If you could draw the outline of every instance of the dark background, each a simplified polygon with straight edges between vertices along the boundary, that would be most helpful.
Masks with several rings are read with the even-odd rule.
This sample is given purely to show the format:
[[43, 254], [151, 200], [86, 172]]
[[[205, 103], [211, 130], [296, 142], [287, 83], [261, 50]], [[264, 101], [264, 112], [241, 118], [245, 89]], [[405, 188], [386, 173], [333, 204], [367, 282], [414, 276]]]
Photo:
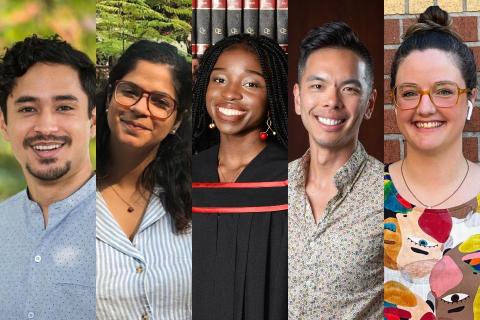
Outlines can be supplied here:
[[289, 115], [288, 123], [289, 129], [289, 162], [301, 156], [308, 147], [308, 137], [300, 118], [294, 111], [293, 96], [293, 86], [297, 79], [297, 65], [300, 43], [310, 29], [331, 21], [344, 21], [352, 28], [369, 50], [374, 62], [374, 86], [377, 91], [377, 96], [374, 113], [371, 119], [363, 122], [360, 132], [359, 138], [365, 147], [367, 152], [383, 162], [383, 92], [383, 77], [383, 30], [384, 26], [383, 19], [383, 1], [375, 0], [368, 1], [338, 0], [321, 1], [315, 0], [289, 1]]

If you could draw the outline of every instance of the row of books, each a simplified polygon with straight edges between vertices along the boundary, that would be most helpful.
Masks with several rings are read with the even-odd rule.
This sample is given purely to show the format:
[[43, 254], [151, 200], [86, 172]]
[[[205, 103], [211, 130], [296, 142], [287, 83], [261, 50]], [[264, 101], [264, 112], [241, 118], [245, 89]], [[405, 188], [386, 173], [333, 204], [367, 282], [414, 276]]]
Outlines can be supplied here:
[[217, 42], [227, 36], [243, 33], [248, 33], [254, 35], [262, 35], [276, 40], [287, 53], [288, 46], [288, 0], [192, 0], [192, 54], [194, 58], [202, 55], [209, 46]]

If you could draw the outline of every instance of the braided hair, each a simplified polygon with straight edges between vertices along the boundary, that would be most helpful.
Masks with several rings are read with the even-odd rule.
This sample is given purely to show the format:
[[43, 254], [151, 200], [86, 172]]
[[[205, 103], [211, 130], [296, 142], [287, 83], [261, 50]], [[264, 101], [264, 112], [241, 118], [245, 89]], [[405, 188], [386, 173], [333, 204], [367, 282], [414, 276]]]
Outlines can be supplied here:
[[288, 95], [287, 82], [288, 74], [287, 59], [286, 55], [280, 47], [275, 41], [263, 36], [253, 36], [245, 34], [227, 37], [218, 42], [213, 46], [209, 47], [202, 58], [198, 71], [196, 81], [193, 90], [192, 108], [193, 144], [193, 152], [197, 153], [219, 143], [219, 135], [218, 130], [209, 130], [208, 125], [212, 120], [207, 112], [206, 103], [206, 95], [210, 79], [211, 73], [216, 63], [222, 52], [233, 46], [243, 45], [255, 54], [258, 58], [266, 84], [267, 94], [267, 109], [272, 121], [272, 128], [277, 134], [269, 136], [269, 139], [273, 139], [286, 149], [288, 146]]

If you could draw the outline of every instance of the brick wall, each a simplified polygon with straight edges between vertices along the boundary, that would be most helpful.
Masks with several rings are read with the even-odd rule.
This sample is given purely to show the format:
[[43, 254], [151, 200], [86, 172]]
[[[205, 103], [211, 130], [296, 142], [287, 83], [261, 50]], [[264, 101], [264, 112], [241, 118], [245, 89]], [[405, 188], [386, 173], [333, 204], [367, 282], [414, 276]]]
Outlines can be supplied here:
[[[385, 92], [384, 97], [384, 159], [385, 163], [396, 161], [403, 157], [405, 152], [405, 142], [396, 125], [395, 116], [390, 97], [388, 93], [390, 80], [390, 66], [395, 52], [401, 41], [401, 36], [416, 19], [417, 15], [423, 12], [429, 5], [438, 5], [443, 9], [449, 12], [453, 20], [454, 27], [474, 53], [477, 65], [477, 70], [480, 70], [480, 0], [384, 0], [384, 88]], [[480, 162], [480, 106], [478, 97], [472, 120], [467, 122], [463, 135], [464, 154], [469, 159], [476, 162]], [[480, 80], [480, 71], [477, 76]]]

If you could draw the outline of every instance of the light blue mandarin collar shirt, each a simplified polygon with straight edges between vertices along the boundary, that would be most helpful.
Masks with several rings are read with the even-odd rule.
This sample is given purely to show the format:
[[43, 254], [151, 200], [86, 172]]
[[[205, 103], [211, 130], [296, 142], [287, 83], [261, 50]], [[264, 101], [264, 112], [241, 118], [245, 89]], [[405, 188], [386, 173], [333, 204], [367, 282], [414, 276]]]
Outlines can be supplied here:
[[95, 232], [96, 224], [95, 219], [96, 179], [94, 175], [79, 189], [67, 198], [49, 206], [49, 220], [46, 229], [40, 205], [29, 199], [26, 189], [0, 204], [0, 316], [1, 320], [37, 319], [46, 320], [59, 319], [80, 320], [95, 319]]

